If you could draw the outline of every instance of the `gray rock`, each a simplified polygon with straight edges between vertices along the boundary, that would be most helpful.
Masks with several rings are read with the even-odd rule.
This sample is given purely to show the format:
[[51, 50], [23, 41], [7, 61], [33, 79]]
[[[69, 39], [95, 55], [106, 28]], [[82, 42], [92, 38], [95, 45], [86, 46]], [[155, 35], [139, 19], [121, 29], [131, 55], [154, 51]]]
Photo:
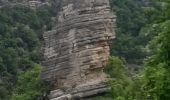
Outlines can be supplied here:
[[54, 90], [50, 92], [49, 98], [56, 98], [61, 96], [64, 95], [64, 92], [58, 89], [59, 90]]
[[[51, 100], [69, 100], [79, 98], [83, 98], [91, 96], [108, 91], [109, 88], [103, 83], [106, 79], [106, 75], [103, 72], [103, 68], [108, 61], [109, 53], [109, 41], [115, 38], [115, 30], [116, 25], [115, 24], [116, 18], [115, 14], [111, 12], [110, 7], [109, 0], [60, 0], [61, 6], [60, 11], [56, 17], [56, 21], [57, 23], [53, 30], [44, 33], [44, 38], [45, 42], [44, 53], [45, 61], [44, 59], [43, 66], [44, 66], [42, 71], [41, 76], [44, 81], [52, 82], [53, 86], [53, 89], [50, 95]], [[60, 92], [54, 91], [60, 89]]]

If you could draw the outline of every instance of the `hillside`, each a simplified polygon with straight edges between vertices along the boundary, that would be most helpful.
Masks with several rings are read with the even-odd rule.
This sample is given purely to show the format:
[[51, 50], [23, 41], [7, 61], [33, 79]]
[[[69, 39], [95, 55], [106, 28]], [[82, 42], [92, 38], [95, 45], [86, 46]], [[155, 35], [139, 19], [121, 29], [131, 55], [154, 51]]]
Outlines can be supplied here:
[[[72, 19], [69, 23], [73, 22], [72, 25], [66, 23], [69, 21], [60, 22], [57, 20], [58, 15], [61, 15], [60, 11], [62, 10], [66, 12], [64, 18], [68, 19], [76, 16], [75, 12], [71, 12], [71, 5], [59, 10], [59, 8], [67, 3], [62, 4], [60, 0], [47, 0], [41, 0], [31, 6], [30, 5], [30, 0], [0, 0], [0, 78], [0, 100], [47, 100], [51, 90], [58, 89], [58, 86], [63, 84], [54, 84], [56, 80], [45, 82], [49, 77], [45, 74], [46, 79], [45, 80], [40, 77], [44, 71], [44, 66], [50, 69], [48, 64], [43, 62], [50, 60], [46, 58], [44, 48], [47, 47], [47, 42], [51, 45], [56, 45], [55, 50], [59, 50], [61, 54], [69, 54], [70, 50], [75, 50], [75, 55], [66, 57], [66, 58], [60, 62], [70, 62], [66, 68], [70, 67], [74, 69], [68, 78], [63, 81], [63, 77], [67, 71], [65, 69], [55, 72], [56, 76], [50, 76], [52, 80], [56, 77], [60, 76], [64, 86], [62, 89], [68, 93], [70, 93], [70, 87], [74, 90], [78, 84], [80, 89], [87, 89], [80, 86], [88, 81], [93, 81], [96, 79], [102, 80], [103, 78], [99, 77], [103, 71], [107, 74], [107, 82], [103, 85], [98, 85], [95, 87], [105, 87], [107, 92], [101, 95], [100, 93], [92, 99], [96, 100], [169, 100], [170, 98], [169, 92], [170, 78], [169, 68], [170, 66], [170, 28], [169, 30], [170, 24], [170, 1], [168, 0], [110, 0], [111, 10], [106, 9], [98, 11], [97, 7], [108, 3], [96, 4], [93, 1], [87, 5], [93, 7], [93, 9], [86, 9], [86, 11], [80, 11], [80, 14], [92, 14], [99, 13], [100, 16], [95, 17], [91, 16], [86, 19], [86, 16], [80, 20], [78, 18]], [[104, 23], [104, 20], [99, 20], [102, 14], [106, 14], [104, 17], [108, 18], [108, 11], [116, 15], [116, 27], [108, 26], [110, 25]], [[76, 35], [70, 35], [76, 31], [74, 30], [68, 32], [71, 34], [65, 35], [65, 31], [68, 27], [70, 25], [69, 27], [85, 27], [84, 31], [80, 30], [75, 30], [80, 34]], [[108, 35], [109, 32], [116, 33], [116, 38], [111, 40], [106, 43], [101, 34], [105, 34], [104, 36]], [[55, 29], [58, 34], [49, 38], [54, 38], [55, 44], [53, 42], [45, 40], [44, 36], [52, 35]], [[78, 3], [76, 7], [80, 4], [85, 7], [85, 3], [80, 3], [80, 0], [74, 0]], [[84, 68], [89, 68], [88, 65], [91, 66], [91, 70], [89, 70], [84, 74]], [[113, 31], [112, 32], [106, 28], [107, 33], [102, 31], [106, 26]], [[90, 24], [94, 19], [100, 22], [96, 24]], [[94, 56], [90, 58], [83, 60], [85, 56]], [[63, 46], [58, 42], [57, 41], [62, 39], [63, 43]], [[63, 63], [57, 62], [53, 62], [58, 66]], [[91, 51], [83, 52], [90, 48], [94, 49]], [[71, 43], [76, 40], [80, 44]], [[98, 51], [97, 56], [93, 51]], [[109, 56], [109, 46], [110, 48], [110, 59]], [[98, 36], [102, 41], [98, 41]], [[66, 49], [64, 45], [69, 45]], [[96, 86], [92, 85], [89, 89]], [[72, 94], [77, 93], [73, 90]], [[58, 31], [60, 27], [62, 32]], [[51, 56], [59, 57], [53, 54]], [[84, 53], [76, 53], [80, 51]], [[109, 91], [107, 87], [111, 87]], [[81, 92], [78, 96], [82, 96]], [[99, 8], [102, 9], [106, 6]], [[73, 21], [78, 20], [76, 23]], [[43, 4], [40, 6], [37, 4]], [[78, 22], [82, 22], [77, 25]], [[83, 70], [77, 69], [79, 68], [83, 69]], [[51, 75], [55, 75], [52, 72]], [[75, 73], [79, 73], [74, 76]], [[88, 39], [88, 34], [90, 34]], [[101, 49], [102, 47], [106, 49]], [[58, 26], [63, 25], [62, 27]]]

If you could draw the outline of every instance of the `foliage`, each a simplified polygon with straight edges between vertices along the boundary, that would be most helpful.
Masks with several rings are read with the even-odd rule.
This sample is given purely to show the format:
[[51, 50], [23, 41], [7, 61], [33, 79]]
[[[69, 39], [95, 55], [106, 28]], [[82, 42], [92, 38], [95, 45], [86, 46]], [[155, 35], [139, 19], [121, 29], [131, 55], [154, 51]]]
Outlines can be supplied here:
[[[128, 78], [125, 72], [125, 68], [124, 70], [125, 67], [123, 63], [120, 59], [116, 57], [112, 57], [109, 62], [107, 66], [105, 67], [109, 69], [108, 70], [112, 71], [111, 72], [107, 71], [111, 77], [112, 78], [109, 82], [109, 83], [111, 87], [111, 94], [112, 94], [111, 96], [113, 99], [122, 100], [124, 99], [121, 97], [123, 97], [129, 96], [129, 93], [128, 92], [131, 87], [130, 88], [131, 82], [131, 81], [129, 77]], [[122, 98], [123, 99], [119, 99], [121, 98]]]
[[[39, 9], [35, 10], [19, 5], [11, 6], [9, 5], [0, 8], [0, 100], [9, 100], [12, 94], [13, 94], [13, 99], [16, 100], [20, 99], [23, 100], [35, 100], [39, 99], [38, 94], [40, 96], [42, 92], [40, 88], [41, 82], [38, 80], [39, 66], [36, 65], [40, 63], [42, 57], [41, 56], [41, 45], [42, 33], [47, 29], [43, 27], [45, 26], [50, 27], [51, 17], [55, 14], [51, 12], [48, 10], [52, 10], [51, 6], [43, 6]], [[24, 91], [25, 92], [24, 94], [20, 94], [20, 89]], [[24, 86], [27, 82], [30, 88]], [[37, 90], [32, 88], [37, 86]], [[24, 78], [29, 78], [28, 80], [24, 80]], [[32, 82], [33, 87], [30, 86]], [[27, 98], [27, 97], [31, 97], [32, 98]], [[31, 76], [35, 76], [31, 78]]]
[[146, 93], [147, 99], [152, 100], [169, 100], [170, 98], [169, 91], [170, 93], [170, 72], [169, 74], [170, 68], [170, 29], [169, 30], [170, 24], [170, 13], [168, 12], [169, 10], [170, 4], [169, 0], [164, 0], [160, 3], [162, 4], [163, 3], [167, 5], [161, 6], [161, 8], [165, 10], [162, 10], [158, 9], [157, 12], [160, 15], [155, 16], [155, 18], [153, 22], [153, 24], [158, 24], [156, 25], [160, 27], [154, 31], [157, 33], [157, 34], [152, 41], [151, 41], [149, 45], [150, 49], [150, 52], [152, 52], [152, 56], [148, 57], [145, 62], [145, 69], [141, 78], [143, 81], [142, 86], [143, 84], [143, 89], [144, 89]]
[[111, 47], [111, 54], [114, 55], [121, 57], [124, 57], [127, 62], [133, 64], [140, 64], [143, 62], [144, 56], [145, 58], [147, 54], [145, 50], [144, 49], [148, 41], [143, 41], [145, 38], [145, 36], [143, 37], [140, 36], [140, 32], [143, 26], [144, 27], [148, 22], [148, 21], [147, 17], [143, 8], [145, 6], [143, 2], [139, 0], [111, 0], [112, 2], [113, 11], [116, 12], [117, 18], [117, 29], [116, 31], [117, 37], [113, 42], [112, 46]]
[[111, 91], [103, 97], [97, 97], [96, 100], [114, 100], [112, 99], [117, 100], [125, 100], [125, 97], [128, 97], [129, 99], [129, 92], [130, 94], [129, 90], [131, 90], [132, 81], [130, 77], [128, 77], [125, 71], [125, 66], [122, 60], [117, 57], [111, 56], [113, 57], [110, 57], [108, 64], [106, 66], [105, 71], [109, 76], [110, 80], [109, 80], [108, 84], [111, 88]]
[[[153, 37], [151, 41], [149, 43], [147, 47], [148, 51], [151, 55], [146, 58], [144, 68], [140, 73], [136, 75], [131, 78], [130, 79], [130, 81], [124, 81], [128, 79], [129, 79], [129, 78], [123, 79], [125, 78], [119, 77], [117, 79], [114, 77], [121, 76], [127, 77], [128, 76], [124, 74], [122, 75], [123, 71], [115, 69], [116, 68], [115, 66], [119, 65], [120, 69], [122, 64], [115, 60], [110, 65], [110, 67], [107, 66], [106, 69], [109, 74], [114, 81], [111, 81], [110, 87], [111, 86], [112, 87], [111, 91], [111, 95], [107, 94], [107, 97], [109, 97], [114, 100], [169, 100], [170, 98], [169, 92], [170, 92], [170, 63], [170, 28], [169, 30], [170, 24], [170, 15], [169, 10], [170, 4], [169, 0], [162, 0], [161, 2], [153, 1], [154, 5], [152, 6], [155, 7], [151, 10], [147, 8], [146, 10], [153, 15], [149, 15], [149, 17], [150, 23], [143, 28], [142, 30], [143, 32], [139, 34]], [[102, 100], [105, 100], [103, 96]], [[150, 27], [145, 27], [148, 26]]]
[[39, 76], [39, 74], [41, 70], [41, 66], [37, 65], [36, 66], [35, 64], [33, 68], [26, 71], [27, 72], [21, 72], [17, 74], [19, 74], [18, 77], [18, 82], [14, 91], [12, 98], [12, 100], [42, 100], [43, 96], [43, 94], [42, 94], [44, 91], [42, 87], [44, 87], [41, 81], [38, 76]]
[[150, 46], [153, 53], [154, 51], [154, 53], [151, 57], [146, 60], [145, 69], [143, 79], [144, 81], [143, 86], [148, 96], [148, 99], [153, 100], [169, 100], [170, 98], [169, 91], [170, 93], [170, 72], [169, 74], [170, 68], [170, 35], [169, 33], [170, 31], [168, 27], [170, 26], [170, 22], [169, 20], [160, 24], [160, 27], [162, 27], [162, 32], [157, 35], [159, 36], [157, 36], [152, 40]]
[[[97, 97], [96, 100], [169, 100], [170, 98], [170, 53], [170, 8], [170, 0], [152, 0], [151, 6], [145, 5], [145, 0], [112, 0], [113, 9], [116, 13], [117, 17], [117, 39], [113, 43], [111, 51], [112, 55], [115, 55], [119, 57], [111, 56], [107, 65], [106, 64], [105, 72], [109, 75], [109, 79], [108, 84], [111, 88], [111, 91], [103, 96]], [[51, 17], [55, 16], [57, 12], [56, 8], [60, 6], [57, 1], [51, 1], [53, 2], [51, 6], [44, 6], [36, 10], [32, 10], [26, 7], [21, 6], [17, 5], [12, 7], [11, 6], [7, 6], [0, 8], [0, 100], [42, 100], [43, 95], [46, 88], [39, 79], [39, 74], [41, 67], [39, 64], [41, 60], [40, 48], [41, 46], [42, 32], [45, 30], [50, 30], [53, 25], [56, 21], [51, 21]], [[144, 68], [140, 73], [131, 77], [128, 75], [125, 69], [126, 62], [136, 64], [142, 64], [143, 60], [146, 56], [148, 56], [145, 61]], [[125, 60], [119, 59], [121, 58], [125, 58]]]

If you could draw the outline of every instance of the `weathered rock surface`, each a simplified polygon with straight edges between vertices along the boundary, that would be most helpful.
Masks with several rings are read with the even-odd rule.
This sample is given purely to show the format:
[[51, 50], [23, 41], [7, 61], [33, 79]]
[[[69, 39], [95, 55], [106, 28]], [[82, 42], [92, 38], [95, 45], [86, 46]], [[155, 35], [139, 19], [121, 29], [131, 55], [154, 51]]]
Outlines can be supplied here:
[[108, 59], [109, 55], [109, 41], [115, 38], [115, 30], [114, 32], [115, 26], [116, 16], [111, 11], [109, 0], [60, 0], [60, 6], [59, 12], [56, 18], [57, 25], [50, 31], [44, 33], [45, 46], [44, 50], [45, 60], [43, 63], [44, 68], [43, 69], [41, 76], [43, 80], [51, 82], [53, 85], [53, 89], [50, 95], [50, 100], [77, 100], [95, 95], [101, 93], [106, 92], [109, 88], [104, 84], [105, 80], [105, 75], [103, 72], [103, 67], [106, 63]]

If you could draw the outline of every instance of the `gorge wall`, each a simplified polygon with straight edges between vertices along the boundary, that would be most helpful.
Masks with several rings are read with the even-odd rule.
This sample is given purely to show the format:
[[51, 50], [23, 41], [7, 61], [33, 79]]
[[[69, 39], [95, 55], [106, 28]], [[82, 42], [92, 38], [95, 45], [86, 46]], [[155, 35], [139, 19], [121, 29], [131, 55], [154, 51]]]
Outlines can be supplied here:
[[41, 76], [43, 80], [52, 83], [53, 87], [49, 96], [50, 100], [77, 100], [93, 96], [94, 95], [105, 92], [109, 89], [104, 83], [106, 79], [105, 75], [103, 72], [103, 67], [107, 62], [109, 55], [109, 41], [115, 38], [115, 24], [116, 18], [115, 14], [111, 12], [109, 0], [57, 0], [60, 2], [60, 6], [58, 10], [59, 12], [56, 18], [56, 26], [50, 31], [44, 33], [44, 37], [45, 43], [44, 53], [45, 59], [43, 63], [43, 68]]

